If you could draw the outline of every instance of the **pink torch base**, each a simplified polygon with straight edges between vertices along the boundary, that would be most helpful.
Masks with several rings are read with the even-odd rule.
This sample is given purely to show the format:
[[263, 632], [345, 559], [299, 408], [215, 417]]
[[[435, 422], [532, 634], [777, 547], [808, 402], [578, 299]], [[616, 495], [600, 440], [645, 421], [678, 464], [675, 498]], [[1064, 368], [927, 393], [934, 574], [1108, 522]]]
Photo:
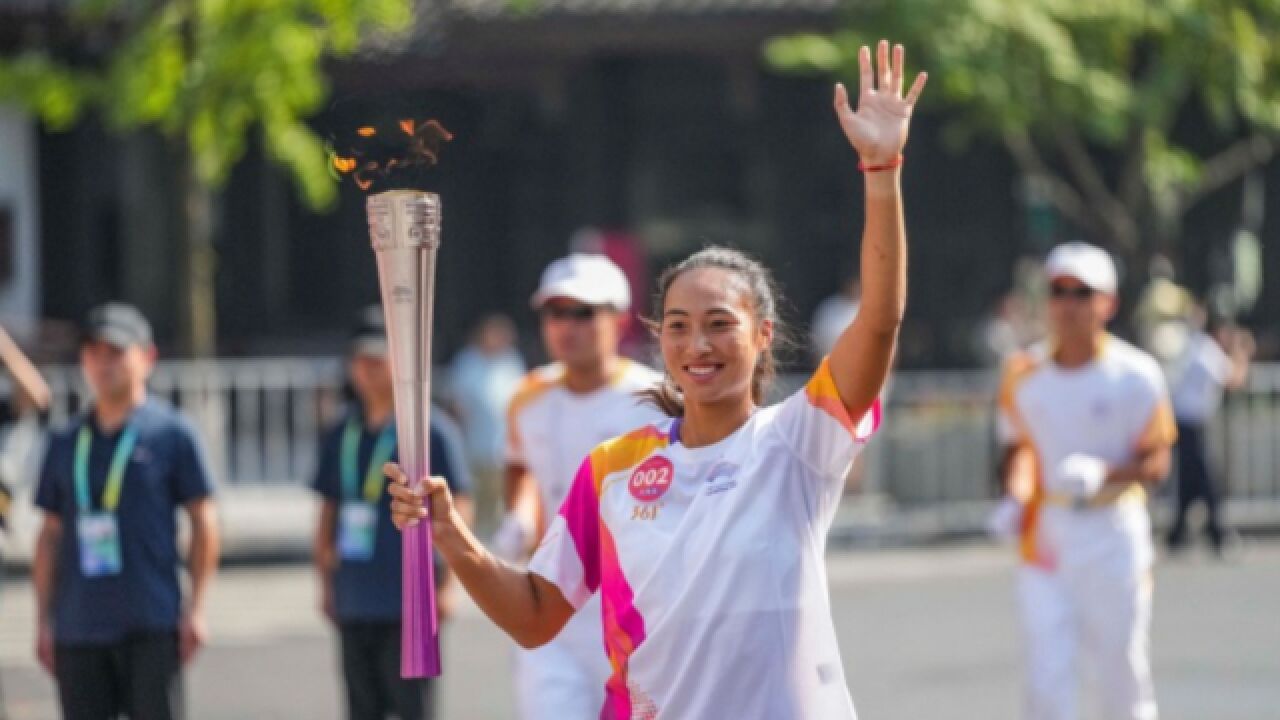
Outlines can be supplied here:
[[435, 593], [434, 563], [430, 525], [428, 521], [406, 529], [403, 534], [403, 586], [402, 590], [403, 614], [401, 674], [403, 678], [438, 677], [441, 673], [438, 620]]

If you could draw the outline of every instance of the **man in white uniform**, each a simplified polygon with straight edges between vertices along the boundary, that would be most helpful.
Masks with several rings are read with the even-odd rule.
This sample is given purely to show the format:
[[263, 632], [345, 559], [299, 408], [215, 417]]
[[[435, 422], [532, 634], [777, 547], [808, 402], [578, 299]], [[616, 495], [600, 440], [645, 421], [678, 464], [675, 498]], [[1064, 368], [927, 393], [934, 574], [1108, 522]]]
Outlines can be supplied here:
[[1009, 492], [1022, 503], [1020, 530], [1023, 565], [1018, 575], [1018, 594], [1026, 647], [1025, 717], [1034, 720], [1070, 720], [1077, 717], [1078, 666], [1093, 668], [1104, 717], [1110, 720], [1148, 720], [1158, 717], [1148, 658], [1153, 553], [1145, 488], [1167, 475], [1176, 428], [1160, 368], [1152, 357], [1105, 332], [1116, 307], [1116, 271], [1107, 253], [1082, 242], [1057, 247], [1048, 257], [1050, 344], [1018, 356], [1008, 363], [1000, 392], [1001, 431], [1012, 450], [1006, 467]]
[[[597, 444], [663, 418], [652, 406], [641, 401], [636, 392], [656, 385], [661, 377], [651, 369], [618, 355], [618, 344], [630, 320], [630, 292], [626, 278], [618, 267], [602, 255], [573, 254], [549, 265], [531, 302], [540, 315], [544, 343], [553, 364], [530, 371], [517, 391], [509, 407], [506, 482], [507, 515], [494, 539], [495, 550], [510, 560], [525, 560], [540, 539], [549, 520], [561, 507], [582, 461]], [[599, 600], [581, 607], [553, 642], [532, 651], [517, 650], [516, 666], [517, 702], [522, 720], [592, 720], [599, 716], [610, 668], [604, 649]]]

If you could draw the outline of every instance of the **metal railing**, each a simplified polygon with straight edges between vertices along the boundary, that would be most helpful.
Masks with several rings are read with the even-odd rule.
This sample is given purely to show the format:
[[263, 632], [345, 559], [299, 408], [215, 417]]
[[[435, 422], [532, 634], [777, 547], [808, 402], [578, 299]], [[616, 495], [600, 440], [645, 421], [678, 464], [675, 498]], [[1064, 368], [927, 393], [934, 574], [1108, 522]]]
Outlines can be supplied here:
[[[851, 486], [843, 514], [845, 524], [892, 525], [909, 536], [969, 532], [981, 527], [982, 519], [999, 491], [994, 475], [999, 450], [993, 440], [995, 373], [984, 371], [911, 371], [896, 374], [887, 393], [884, 425], [867, 452], [859, 482]], [[213, 468], [225, 489], [301, 486], [314, 468], [321, 429], [336, 417], [342, 402], [342, 364], [339, 358], [263, 358], [161, 362], [152, 378], [152, 390], [190, 414], [203, 436]], [[1256, 365], [1245, 389], [1229, 394], [1210, 434], [1211, 447], [1233, 499], [1233, 516], [1249, 516], [1280, 523], [1280, 365]], [[51, 421], [62, 424], [83, 406], [86, 390], [75, 366], [43, 367], [54, 394]], [[797, 387], [807, 378], [797, 375], [780, 378], [779, 394]]]
[[[336, 358], [263, 358], [198, 361], [167, 361], [159, 363], [149, 384], [153, 394], [174, 404], [190, 416], [200, 432], [215, 475], [227, 485], [298, 484], [308, 477], [316, 459], [321, 430], [337, 416], [342, 404], [341, 362]], [[55, 427], [65, 423], [83, 408], [88, 392], [76, 366], [58, 365], [41, 368], [53, 392], [49, 419]], [[7, 394], [7, 385], [0, 392]]]
[[1280, 364], [1253, 366], [1246, 387], [1227, 396], [1210, 434], [1210, 443], [1214, 458], [1225, 477], [1230, 496], [1244, 505], [1259, 508], [1280, 501]]
[[[890, 532], [915, 537], [978, 531], [1001, 490], [995, 478], [1000, 450], [994, 438], [996, 373], [980, 371], [915, 371], [896, 374], [888, 393], [884, 423], [878, 438], [868, 447], [867, 474], [846, 494], [848, 525], [891, 526]], [[1211, 457], [1227, 492], [1230, 522], [1280, 525], [1280, 364], [1255, 365], [1244, 388], [1228, 394], [1208, 433]], [[1153, 505], [1158, 523], [1167, 516], [1174, 482], [1160, 486]], [[857, 537], [858, 527], [849, 531]]]

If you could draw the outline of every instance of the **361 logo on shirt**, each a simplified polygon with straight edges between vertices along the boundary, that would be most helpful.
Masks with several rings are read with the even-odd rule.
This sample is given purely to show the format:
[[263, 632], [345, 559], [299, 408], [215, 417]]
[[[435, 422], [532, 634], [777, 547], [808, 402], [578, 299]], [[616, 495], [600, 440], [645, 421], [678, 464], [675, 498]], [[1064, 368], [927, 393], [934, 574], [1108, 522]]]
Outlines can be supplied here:
[[654, 502], [661, 498], [669, 489], [672, 483], [674, 475], [673, 465], [668, 458], [660, 456], [655, 456], [649, 458], [638, 466], [633, 472], [628, 484], [631, 495], [637, 500], [643, 502]]

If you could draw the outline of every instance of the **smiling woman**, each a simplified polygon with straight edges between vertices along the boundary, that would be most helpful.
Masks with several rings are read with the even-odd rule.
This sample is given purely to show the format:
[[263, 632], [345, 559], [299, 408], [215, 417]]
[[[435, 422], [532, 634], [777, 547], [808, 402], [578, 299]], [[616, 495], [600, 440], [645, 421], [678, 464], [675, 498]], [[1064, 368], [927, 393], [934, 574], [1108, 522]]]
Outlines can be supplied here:
[[[752, 403], [760, 405], [776, 373], [776, 349], [781, 331], [778, 315], [776, 286], [768, 270], [759, 263], [739, 251], [723, 247], [708, 247], [666, 270], [659, 278], [655, 312], [651, 327], [660, 338], [664, 338], [664, 359], [669, 373], [666, 382], [646, 393], [647, 398], [671, 417], [685, 415], [685, 401], [679, 384], [671, 373], [674, 368], [690, 379], [691, 388], [706, 387], [717, 372], [724, 369], [724, 363], [716, 362], [707, 367], [685, 368], [679, 357], [666, 356], [666, 348], [670, 347], [674, 355], [688, 351], [695, 320], [689, 302], [705, 305], [708, 300], [712, 303], [704, 307], [709, 333], [696, 336], [718, 344], [720, 353], [742, 351], [732, 340], [740, 337], [733, 332], [744, 327], [758, 326], [766, 347], [756, 355], [750, 366], [750, 395]], [[677, 281], [687, 273], [695, 273], [676, 289], [677, 299], [668, 309], [667, 299]], [[696, 297], [696, 288], [703, 288], [702, 299]]]
[[855, 113], [842, 85], [834, 93], [836, 115], [866, 174], [866, 220], [861, 247], [862, 309], [804, 388], [777, 405], [761, 407], [774, 369], [772, 354], [779, 332], [774, 291], [766, 268], [737, 251], [715, 247], [701, 251], [662, 275], [655, 324], [668, 376], [648, 397], [673, 416], [600, 444], [582, 463], [527, 572], [506, 566], [485, 551], [458, 519], [443, 481], [432, 479], [421, 493], [408, 489], [398, 468], [388, 465], [396, 524], [415, 524], [429, 512], [438, 546], [482, 611], [524, 646], [546, 644], [596, 592], [601, 596], [604, 644], [612, 668], [601, 718], [741, 718], [745, 720], [848, 720], [855, 717], [833, 628], [823, 557], [826, 539], [851, 463], [880, 423], [878, 396], [890, 367], [905, 304], [905, 235], [900, 188], [902, 157], [912, 110], [925, 81], [922, 74], [903, 95], [903, 49], [882, 41], [877, 50], [879, 74], [873, 74], [870, 49], [860, 52], [861, 91]]

